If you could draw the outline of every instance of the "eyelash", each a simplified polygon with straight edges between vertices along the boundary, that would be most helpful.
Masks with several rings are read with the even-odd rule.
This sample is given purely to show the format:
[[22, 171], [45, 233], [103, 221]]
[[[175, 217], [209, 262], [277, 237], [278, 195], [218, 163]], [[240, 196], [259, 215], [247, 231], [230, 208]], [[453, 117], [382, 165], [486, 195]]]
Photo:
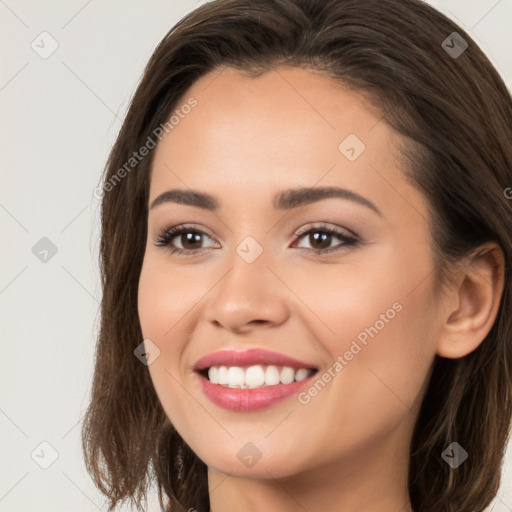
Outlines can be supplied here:
[[[192, 256], [205, 248], [201, 248], [188, 250], [170, 247], [170, 242], [179, 235], [190, 233], [204, 235], [210, 238], [208, 234], [199, 228], [183, 226], [175, 226], [162, 231], [154, 245], [158, 247], [164, 247], [172, 254], [176, 254], [182, 256]], [[359, 238], [348, 236], [343, 232], [325, 225], [320, 225], [304, 231], [295, 233], [295, 237], [300, 238], [312, 232], [318, 233], [319, 232], [339, 238], [343, 243], [338, 247], [327, 249], [303, 249], [307, 253], [322, 254], [338, 252], [348, 247], [356, 247], [359, 243]]]

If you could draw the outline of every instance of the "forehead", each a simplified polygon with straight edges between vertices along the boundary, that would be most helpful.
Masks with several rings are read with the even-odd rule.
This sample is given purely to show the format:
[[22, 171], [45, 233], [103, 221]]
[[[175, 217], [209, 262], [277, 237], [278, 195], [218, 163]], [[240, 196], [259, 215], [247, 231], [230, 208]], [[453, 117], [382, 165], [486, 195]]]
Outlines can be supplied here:
[[[300, 140], [307, 143], [302, 152], [322, 144], [324, 150], [330, 149], [337, 152], [339, 143], [347, 134], [355, 134], [369, 142], [369, 133], [380, 122], [380, 114], [372, 111], [359, 95], [346, 89], [339, 83], [318, 72], [291, 67], [282, 67], [267, 72], [257, 77], [248, 77], [240, 71], [227, 67], [207, 74], [194, 83], [179, 103], [183, 104], [191, 97], [196, 99], [197, 105], [191, 113], [180, 121], [180, 130], [172, 129], [181, 141], [191, 135], [197, 140], [201, 138], [202, 148], [217, 148], [222, 144], [223, 148], [243, 145], [246, 153], [252, 148], [253, 152], [260, 154], [272, 151], [274, 158], [284, 154], [289, 144]], [[382, 128], [374, 134], [383, 134]]]
[[403, 202], [400, 194], [413, 195], [421, 203], [421, 196], [403, 179], [395, 155], [395, 148], [398, 137], [385, 123], [379, 113], [369, 106], [361, 96], [320, 73], [298, 68], [281, 67], [254, 78], [228, 67], [212, 71], [195, 82], [175, 107], [175, 113], [192, 98], [197, 102], [195, 108], [182, 110], [179, 120], [157, 146], [152, 172], [150, 200], [167, 188], [187, 188], [218, 191], [218, 195], [229, 194], [232, 201], [239, 200], [240, 206], [247, 205], [247, 198], [267, 197], [269, 202], [276, 191], [291, 187], [342, 186], [370, 197], [376, 204], [385, 200]]

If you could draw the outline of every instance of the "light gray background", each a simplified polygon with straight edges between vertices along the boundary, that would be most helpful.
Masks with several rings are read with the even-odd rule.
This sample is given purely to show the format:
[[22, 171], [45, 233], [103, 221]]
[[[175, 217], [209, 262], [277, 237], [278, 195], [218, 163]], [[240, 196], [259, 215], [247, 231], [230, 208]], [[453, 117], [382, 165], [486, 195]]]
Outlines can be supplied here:
[[[80, 447], [80, 420], [86, 407], [93, 370], [94, 339], [97, 332], [100, 294], [97, 262], [99, 202], [92, 194], [145, 64], [157, 43], [182, 16], [203, 2], [198, 0], [136, 1], [120, 0], [58, 1], [0, 0], [0, 39], [3, 50], [0, 78], [1, 173], [0, 216], [2, 231], [0, 306], [2, 325], [0, 420], [0, 512], [80, 512], [100, 510], [103, 500], [84, 469]], [[510, 86], [512, 82], [512, 0], [453, 0], [430, 2], [471, 32]], [[501, 490], [492, 512], [512, 512], [512, 450], [509, 446]], [[31, 250], [42, 237], [48, 237], [57, 248], [57, 254], [42, 263]], [[58, 44], [57, 50], [45, 60], [30, 46], [39, 44], [39, 52], [48, 51], [52, 40], [39, 35], [46, 30]], [[46, 470], [37, 465], [52, 462], [52, 449], [41, 443], [48, 442], [59, 456]], [[158, 511], [155, 499], [149, 510]]]

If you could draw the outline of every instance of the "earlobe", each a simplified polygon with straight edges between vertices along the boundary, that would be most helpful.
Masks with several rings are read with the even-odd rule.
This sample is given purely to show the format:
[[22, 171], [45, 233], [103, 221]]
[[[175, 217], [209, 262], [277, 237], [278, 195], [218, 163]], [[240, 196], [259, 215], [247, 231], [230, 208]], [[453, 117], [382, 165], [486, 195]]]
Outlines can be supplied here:
[[465, 260], [461, 267], [460, 278], [454, 281], [453, 287], [445, 297], [452, 299], [442, 325], [437, 347], [437, 354], [442, 357], [449, 358], [461, 358], [475, 350], [483, 341], [491, 329], [496, 319], [504, 287], [504, 256], [500, 247], [494, 243], [489, 243], [479, 248], [475, 255]]

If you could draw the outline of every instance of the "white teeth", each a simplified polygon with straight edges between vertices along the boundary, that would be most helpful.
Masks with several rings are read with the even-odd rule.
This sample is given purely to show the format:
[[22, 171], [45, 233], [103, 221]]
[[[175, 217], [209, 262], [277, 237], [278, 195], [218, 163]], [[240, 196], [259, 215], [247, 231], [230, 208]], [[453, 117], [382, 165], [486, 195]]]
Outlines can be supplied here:
[[234, 387], [243, 386], [245, 383], [245, 373], [242, 367], [228, 367], [228, 387]]
[[254, 388], [262, 386], [265, 382], [265, 374], [262, 366], [258, 365], [256, 366], [252, 366], [248, 368], [245, 372], [245, 385], [250, 388]]
[[306, 369], [299, 369], [295, 374], [295, 379], [296, 381], [300, 381], [304, 379], [308, 376], [308, 370]]
[[228, 374], [227, 367], [225, 366], [221, 366], [219, 369], [219, 373], [218, 384], [223, 385], [227, 385], [229, 381], [228, 378]]
[[281, 370], [280, 375], [280, 379], [281, 383], [286, 384], [288, 384], [294, 381], [295, 376], [295, 372], [293, 368], [289, 367], [283, 367]]
[[208, 369], [208, 378], [210, 382], [232, 388], [256, 388], [280, 384], [289, 384], [295, 381], [300, 381], [305, 379], [311, 374], [313, 370], [303, 368], [296, 370], [290, 367], [279, 367], [271, 365], [265, 367], [261, 365], [256, 365], [245, 368], [235, 366], [231, 367], [222, 366], [218, 367], [214, 366]]
[[269, 366], [266, 368], [265, 375], [265, 384], [268, 385], [275, 385], [280, 383], [280, 381], [279, 377], [280, 373], [277, 367], [275, 366]]
[[208, 378], [211, 382], [215, 384], [219, 384], [219, 377], [220, 369], [216, 367], [210, 367], [208, 371]]

